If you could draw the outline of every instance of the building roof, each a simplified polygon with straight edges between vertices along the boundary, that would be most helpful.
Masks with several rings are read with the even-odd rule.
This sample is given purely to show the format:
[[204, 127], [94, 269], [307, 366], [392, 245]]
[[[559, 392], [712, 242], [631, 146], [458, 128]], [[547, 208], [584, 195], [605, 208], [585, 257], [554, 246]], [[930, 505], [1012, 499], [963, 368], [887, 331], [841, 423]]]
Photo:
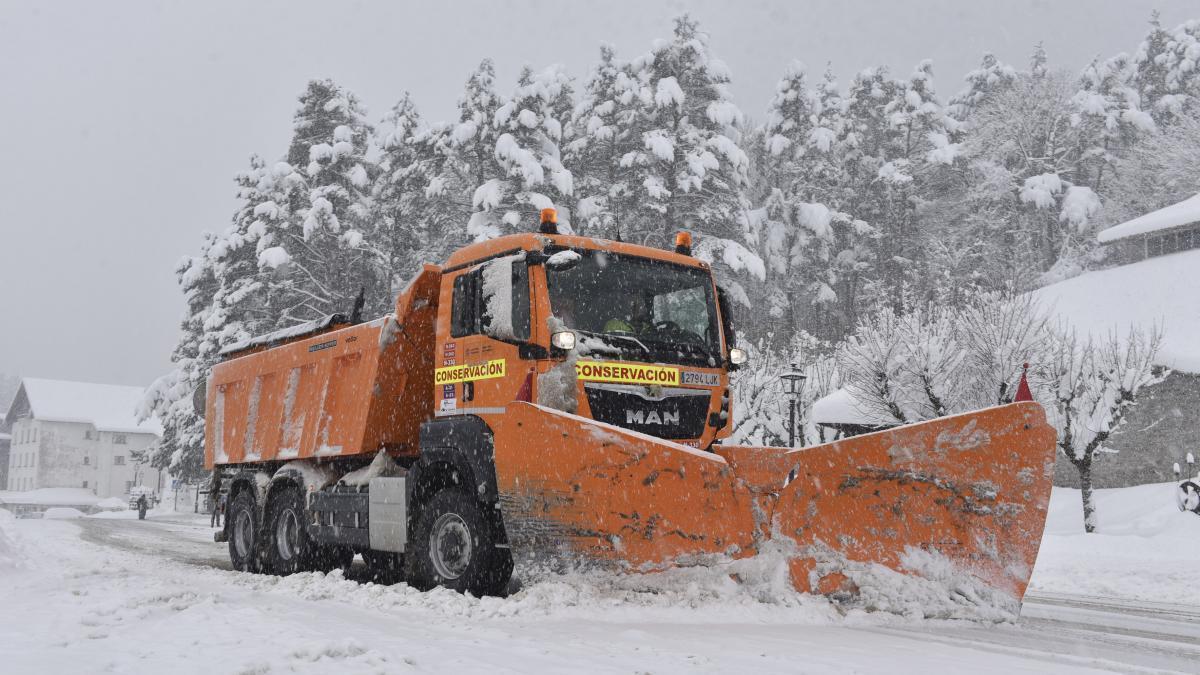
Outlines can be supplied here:
[[1200, 318], [1200, 305], [1195, 294], [1200, 287], [1200, 248], [1152, 258], [1131, 264], [1089, 272], [1033, 291], [1034, 297], [1056, 318], [1061, 318], [1082, 334], [1102, 340], [1114, 331], [1119, 338], [1125, 337], [1132, 326], [1146, 333], [1158, 327], [1163, 333], [1163, 340], [1155, 361], [1159, 365], [1194, 374], [1200, 374]]
[[864, 427], [893, 426], [897, 424], [895, 420], [888, 420], [870, 410], [860, 402], [846, 388], [840, 388], [814, 402], [811, 408], [810, 417], [814, 423], [826, 426], [860, 426]]
[[1129, 237], [1200, 222], [1200, 194], [1185, 200], [1101, 231], [1097, 236], [1100, 243], [1108, 243]]
[[6, 414], [11, 419], [18, 409], [28, 408], [33, 418], [39, 420], [93, 424], [98, 430], [125, 433], [149, 433], [162, 436], [162, 427], [158, 420], [153, 418], [139, 423], [135, 412], [144, 395], [144, 387], [98, 384], [24, 377], [18, 392]]

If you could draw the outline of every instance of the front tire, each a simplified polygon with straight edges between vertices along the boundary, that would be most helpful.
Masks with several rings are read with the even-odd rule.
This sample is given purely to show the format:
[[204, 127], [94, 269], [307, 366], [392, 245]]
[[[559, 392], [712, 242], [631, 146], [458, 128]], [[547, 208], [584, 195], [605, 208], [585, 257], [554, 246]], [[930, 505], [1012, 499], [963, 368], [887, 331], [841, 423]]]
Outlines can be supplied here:
[[306, 527], [307, 521], [302, 495], [299, 489], [293, 486], [283, 488], [274, 494], [268, 501], [266, 539], [267, 565], [270, 572], [283, 576], [313, 569], [316, 548], [309, 538]]
[[512, 574], [512, 562], [507, 549], [498, 549], [495, 529], [485, 517], [478, 502], [460, 490], [449, 488], [440, 491], [421, 507], [412, 543], [411, 564], [409, 583], [424, 590], [437, 585], [478, 596], [499, 594], [505, 589]]

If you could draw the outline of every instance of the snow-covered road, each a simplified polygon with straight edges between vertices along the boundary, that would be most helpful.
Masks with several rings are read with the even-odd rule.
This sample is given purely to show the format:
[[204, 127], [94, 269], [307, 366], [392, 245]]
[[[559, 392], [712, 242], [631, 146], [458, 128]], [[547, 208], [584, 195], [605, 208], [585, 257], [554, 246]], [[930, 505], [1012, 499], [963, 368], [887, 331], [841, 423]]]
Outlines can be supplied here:
[[4, 522], [22, 568], [0, 567], [0, 671], [13, 674], [67, 672], [176, 673], [374, 672], [421, 671], [478, 672], [666, 672], [688, 670], [739, 672], [1011, 672], [1166, 671], [1194, 672], [1200, 659], [1200, 615], [1190, 608], [1138, 600], [1104, 600], [1042, 591], [1028, 601], [1021, 621], [1006, 625], [907, 619], [889, 615], [854, 613], [843, 617], [822, 599], [784, 593], [768, 584], [739, 586], [720, 574], [687, 573], [668, 578], [566, 579], [534, 585], [507, 599], [474, 599], [443, 591], [419, 593], [402, 584], [385, 586], [313, 573], [284, 578], [230, 573], [223, 545], [212, 543], [207, 521], [164, 513], [144, 522], [130, 519], [33, 520]]

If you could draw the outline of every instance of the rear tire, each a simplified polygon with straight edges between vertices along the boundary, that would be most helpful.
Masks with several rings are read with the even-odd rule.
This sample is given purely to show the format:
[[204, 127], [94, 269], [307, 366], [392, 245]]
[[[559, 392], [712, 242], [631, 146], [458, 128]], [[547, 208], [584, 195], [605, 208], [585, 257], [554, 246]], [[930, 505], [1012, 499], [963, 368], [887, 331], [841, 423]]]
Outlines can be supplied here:
[[437, 493], [421, 507], [411, 544], [409, 583], [423, 590], [439, 585], [454, 590], [479, 596], [500, 594], [507, 587], [513, 568], [509, 550], [496, 548], [497, 534], [483, 513], [479, 503], [465, 492], [447, 487]]
[[228, 545], [231, 563], [234, 570], [246, 572], [259, 572], [260, 531], [258, 511], [253, 494], [249, 489], [239, 491], [230, 505], [226, 523], [228, 534]]
[[267, 567], [271, 573], [284, 576], [313, 569], [316, 555], [316, 547], [309, 538], [306, 527], [307, 523], [306, 512], [300, 490], [292, 485], [281, 489], [272, 495], [267, 506], [265, 547]]

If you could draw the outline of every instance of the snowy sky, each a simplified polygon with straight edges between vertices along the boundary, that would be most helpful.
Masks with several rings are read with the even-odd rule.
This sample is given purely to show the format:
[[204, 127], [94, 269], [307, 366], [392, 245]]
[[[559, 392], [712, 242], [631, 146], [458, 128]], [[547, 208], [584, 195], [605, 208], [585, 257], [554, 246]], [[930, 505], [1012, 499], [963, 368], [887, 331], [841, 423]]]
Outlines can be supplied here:
[[922, 58], [933, 58], [939, 94], [952, 94], [986, 49], [1004, 60], [1024, 65], [1034, 43], [1044, 39], [1052, 65], [1078, 71], [1094, 56], [1135, 50], [1155, 7], [1167, 28], [1200, 15], [1197, 0], [1016, 0], [1005, 2], [850, 0], [695, 2], [511, 0], [507, 2], [354, 2], [232, 2], [46, 2], [4, 0], [0, 8], [0, 191], [0, 373], [145, 385], [168, 367], [183, 306], [172, 271], [177, 259], [198, 249], [201, 231], [226, 228], [234, 207], [232, 177], [253, 151], [274, 158], [286, 150], [295, 100], [309, 77], [332, 77], [358, 94], [376, 119], [408, 88], [428, 118], [451, 118], [462, 83], [483, 56], [495, 58], [502, 91], [509, 88], [521, 64], [563, 63], [577, 77], [585, 76], [602, 40], [613, 43], [624, 58], [647, 50], [652, 39], [669, 36], [672, 16], [689, 10], [709, 33], [715, 54], [731, 66], [737, 103], [750, 116], [759, 118], [786, 63], [797, 58], [819, 73], [829, 61], [843, 80], [867, 65], [886, 64], [903, 76]]

